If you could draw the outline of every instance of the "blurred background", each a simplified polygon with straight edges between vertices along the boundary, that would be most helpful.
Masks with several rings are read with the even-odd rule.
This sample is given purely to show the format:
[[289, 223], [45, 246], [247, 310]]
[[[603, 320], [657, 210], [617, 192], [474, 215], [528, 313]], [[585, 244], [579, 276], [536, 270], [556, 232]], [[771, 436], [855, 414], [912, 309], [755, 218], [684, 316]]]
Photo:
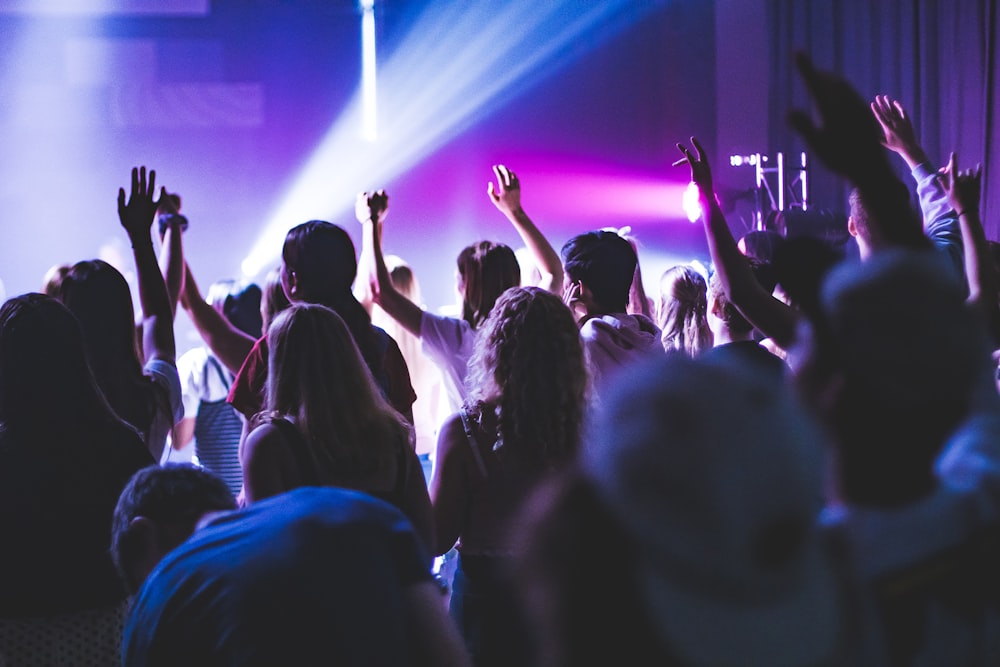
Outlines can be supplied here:
[[[108, 0], [0, 0], [0, 278], [7, 296], [40, 289], [46, 269], [58, 263], [102, 256], [132, 278], [130, 249], [117, 221], [115, 199], [135, 164], [157, 169], [158, 182], [181, 195], [190, 226], [184, 237], [186, 255], [203, 291], [216, 279], [245, 277], [259, 282], [277, 262], [286, 230], [315, 217], [345, 226], [360, 249], [360, 227], [352, 216], [355, 193], [383, 187], [391, 197], [383, 247], [413, 265], [429, 309], [454, 303], [454, 259], [472, 240], [492, 239], [520, 247], [518, 236], [485, 195], [493, 164], [507, 164], [521, 178], [523, 206], [556, 248], [576, 233], [604, 227], [629, 228], [638, 241], [646, 291], [655, 296], [660, 273], [672, 264], [708, 260], [702, 229], [685, 213], [686, 167], [672, 167], [678, 142], [697, 136], [709, 151], [724, 208], [736, 236], [761, 224], [775, 207], [813, 212], [795, 219], [803, 232], [842, 224], [847, 187], [809, 157], [783, 121], [788, 110], [807, 101], [790, 59], [795, 48], [808, 51], [819, 66], [840, 70], [868, 97], [884, 92], [900, 99], [912, 114], [932, 159], [945, 163], [948, 150], [958, 150], [960, 165], [985, 164], [987, 236], [997, 239], [996, 152], [991, 136], [997, 128], [997, 0], [959, 0], [950, 3], [762, 0]], [[178, 313], [179, 352], [197, 343], [190, 323]]]

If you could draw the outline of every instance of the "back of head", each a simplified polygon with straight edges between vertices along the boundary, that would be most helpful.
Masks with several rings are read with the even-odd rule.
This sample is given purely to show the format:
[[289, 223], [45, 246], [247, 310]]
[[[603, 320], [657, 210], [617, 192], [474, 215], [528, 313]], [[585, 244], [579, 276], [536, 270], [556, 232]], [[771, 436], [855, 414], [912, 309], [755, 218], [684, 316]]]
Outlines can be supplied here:
[[219, 280], [210, 286], [205, 300], [215, 307], [238, 329], [255, 338], [259, 338], [262, 333], [262, 316], [261, 312], [262, 290], [258, 285], [243, 280]]
[[[417, 387], [418, 399], [421, 393], [420, 387], [425, 387], [426, 383], [435, 371], [434, 363], [422, 352], [420, 338], [411, 333], [396, 320], [388, 315], [380, 308], [376, 306], [372, 312], [372, 323], [386, 331], [397, 344], [405, 361], [410, 374], [412, 384]], [[394, 255], [386, 255], [385, 260], [392, 284], [396, 290], [410, 301], [422, 307], [423, 303], [419, 282], [413, 269], [401, 257]]]
[[769, 266], [767, 277], [781, 286], [790, 303], [808, 314], [814, 312], [818, 305], [820, 288], [827, 274], [844, 259], [843, 253], [825, 240], [808, 236], [797, 236], [785, 240], [778, 248], [772, 261]]
[[349, 293], [356, 276], [357, 263], [354, 245], [348, 233], [342, 228], [325, 221], [311, 220], [295, 227], [288, 231], [283, 245], [282, 258], [288, 270], [295, 272], [305, 301], [332, 306], [345, 292]]
[[571, 238], [562, 248], [561, 253], [564, 270], [571, 283], [581, 282], [590, 292], [598, 309], [605, 313], [625, 313], [638, 257], [629, 242], [616, 233], [602, 230], [583, 234]]
[[57, 297], [60, 285], [71, 268], [71, 264], [56, 264], [49, 269], [43, 278], [43, 282], [42, 293], [53, 297]]
[[646, 613], [662, 642], [685, 664], [833, 664], [838, 618], [833, 572], [816, 523], [822, 491], [823, 435], [785, 386], [770, 382], [738, 364], [670, 356], [634, 369], [618, 381], [597, 417], [583, 454], [583, 466], [607, 507], [635, 543], [640, 592]]
[[190, 464], [170, 463], [162, 465], [149, 466], [135, 473], [121, 493], [113, 514], [111, 537], [111, 556], [128, 592], [135, 593], [141, 585], [146, 573], [139, 562], [144, 557], [142, 539], [132, 522], [141, 517], [158, 524], [161, 529], [160, 540], [169, 535], [174, 536], [173, 544], [159, 544], [161, 556], [181, 542], [194, 531], [197, 523], [206, 513], [236, 509], [236, 502], [223, 480], [207, 470]]
[[102, 260], [79, 261], [71, 267], [59, 286], [57, 297], [79, 320], [95, 375], [105, 392], [111, 392], [111, 386], [133, 379], [142, 374], [131, 291], [124, 277], [117, 269]]
[[470, 365], [471, 400], [492, 404], [499, 408], [502, 448], [511, 447], [502, 456], [519, 457], [546, 465], [568, 461], [576, 450], [584, 407], [587, 377], [581, 340], [572, 313], [559, 297], [537, 287], [513, 287], [503, 293], [480, 330]]
[[854, 187], [850, 192], [848, 198], [850, 218], [854, 226], [854, 229], [860, 243], [869, 248], [873, 245], [873, 229], [869, 223], [870, 219], [870, 214], [859, 189]]
[[837, 403], [830, 412], [831, 426], [837, 437], [842, 489], [856, 501], [900, 503], [929, 490], [933, 483], [932, 462], [947, 438], [971, 412], [996, 401], [984, 318], [965, 303], [963, 288], [938, 252], [901, 250], [878, 252], [867, 261], [843, 265], [832, 271], [823, 286], [819, 314], [813, 323], [815, 352], [810, 369], [823, 368], [828, 376], [838, 374], [842, 386]]
[[324, 305], [335, 311], [346, 323], [369, 367], [377, 368], [380, 363], [368, 313], [354, 297], [351, 290], [356, 276], [357, 264], [354, 244], [345, 229], [325, 221], [311, 220], [292, 228], [286, 235], [282, 253], [283, 261], [287, 271], [295, 273], [298, 295], [295, 300]]
[[396, 290], [405, 296], [411, 301], [419, 305], [422, 300], [419, 284], [412, 268], [401, 257], [394, 255], [386, 255], [385, 260], [386, 266], [392, 283]]
[[769, 230], [753, 230], [746, 233], [739, 239], [740, 250], [746, 256], [764, 263], [769, 263], [773, 259], [775, 251], [784, 239], [778, 231], [767, 229]]
[[692, 357], [712, 346], [712, 335], [707, 323], [707, 286], [704, 277], [693, 268], [687, 265], [679, 265], [667, 269], [660, 278], [660, 295], [657, 304], [657, 325], [661, 328], [662, 334], [661, 338], [664, 348], [668, 351], [680, 351]]
[[[731, 334], [738, 337], [750, 334], [754, 329], [753, 324], [749, 322], [727, 296], [721, 279], [717, 271], [713, 271], [709, 279], [707, 293], [708, 302], [710, 307], [715, 304], [713, 314], [718, 317]], [[771, 265], [748, 256], [748, 261], [755, 279], [767, 292], [773, 292], [775, 284]]]
[[385, 428], [385, 415], [395, 414], [385, 401], [362, 358], [352, 335], [339, 315], [327, 307], [317, 304], [295, 303], [280, 313], [268, 330], [269, 369], [267, 379], [265, 409], [272, 413], [295, 416], [297, 425], [307, 438], [326, 445], [316, 451], [321, 465], [327, 465], [338, 458], [370, 459], [380, 454], [377, 444], [386, 442], [386, 434], [373, 431], [380, 424]]
[[463, 317], [474, 329], [479, 327], [487, 317], [498, 297], [507, 289], [521, 284], [520, 266], [513, 250], [505, 245], [488, 241], [480, 241], [465, 248], [460, 252], [457, 262], [463, 297]]
[[713, 312], [731, 333], [738, 336], [748, 334], [753, 331], [753, 326], [729, 300], [725, 293], [721, 280], [717, 272], [713, 271], [708, 284], [708, 300], [710, 304], [715, 304]]
[[79, 323], [69, 310], [53, 298], [40, 294], [26, 294], [7, 300], [0, 309], [0, 421], [7, 427], [49, 428], [58, 426], [79, 427], [82, 418], [97, 421], [115, 419], [97, 385], [89, 364]]

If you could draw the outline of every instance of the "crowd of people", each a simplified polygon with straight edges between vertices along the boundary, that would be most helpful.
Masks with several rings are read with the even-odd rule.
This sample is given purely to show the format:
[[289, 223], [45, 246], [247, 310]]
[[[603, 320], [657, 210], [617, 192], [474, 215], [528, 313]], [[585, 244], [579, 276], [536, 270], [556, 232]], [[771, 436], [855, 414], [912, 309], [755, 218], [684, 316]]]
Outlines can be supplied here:
[[[185, 256], [181, 198], [156, 185], [156, 173], [137, 166], [118, 198], [118, 216], [132, 246], [141, 314], [120, 271], [100, 259], [57, 265], [41, 280], [42, 292], [11, 297], [0, 308], [0, 575], [0, 665], [320, 664], [526, 666], [614, 665], [922, 666], [1000, 665], [1000, 373], [1000, 285], [980, 216], [981, 173], [927, 157], [903, 104], [888, 96], [865, 102], [850, 83], [799, 55], [796, 63], [819, 116], [793, 111], [789, 120], [822, 163], [853, 185], [847, 229], [858, 252], [762, 229], [737, 240], [719, 204], [705, 151], [696, 138], [678, 144], [679, 160], [699, 190], [711, 272], [680, 265], [663, 272], [657, 296], [646, 296], [635, 238], [615, 230], [582, 230], [556, 249], [522, 207], [520, 178], [505, 165], [496, 165], [487, 195], [524, 242], [523, 252], [490, 240], [474, 240], [456, 257], [457, 310], [445, 315], [425, 308], [410, 264], [382, 250], [390, 199], [382, 189], [357, 195], [360, 253], [343, 227], [316, 219], [292, 226], [264, 286], [221, 280], [203, 296]], [[204, 343], [177, 358], [173, 323], [178, 305], [188, 313]], [[893, 152], [911, 169], [913, 190], [895, 174]]]

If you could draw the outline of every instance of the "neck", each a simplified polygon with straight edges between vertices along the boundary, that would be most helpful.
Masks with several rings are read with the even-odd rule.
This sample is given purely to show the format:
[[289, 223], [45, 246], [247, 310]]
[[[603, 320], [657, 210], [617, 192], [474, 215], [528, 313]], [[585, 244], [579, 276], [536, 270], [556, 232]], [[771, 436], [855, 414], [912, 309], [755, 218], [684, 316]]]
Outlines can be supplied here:
[[713, 331], [713, 346], [718, 346], [729, 343], [751, 341], [753, 340], [753, 331], [742, 334], [734, 333], [726, 327], [719, 327]]

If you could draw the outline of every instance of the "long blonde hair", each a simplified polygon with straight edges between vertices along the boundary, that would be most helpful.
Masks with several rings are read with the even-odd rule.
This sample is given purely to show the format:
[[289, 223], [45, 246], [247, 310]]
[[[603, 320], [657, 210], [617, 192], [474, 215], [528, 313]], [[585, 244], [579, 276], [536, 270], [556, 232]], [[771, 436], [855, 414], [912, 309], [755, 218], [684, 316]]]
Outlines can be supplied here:
[[660, 295], [657, 304], [657, 324], [662, 330], [661, 341], [666, 352], [681, 352], [692, 358], [713, 346], [713, 336], [707, 321], [707, 282], [699, 272], [687, 265], [679, 265], [668, 269], [662, 274], [660, 282]]
[[295, 303], [278, 314], [268, 330], [269, 365], [264, 412], [260, 418], [290, 416], [310, 446], [310, 453], [321, 479], [349, 477], [373, 472], [397, 456], [399, 443], [406, 443], [411, 436], [409, 426], [384, 398], [362, 357], [351, 333], [340, 316], [330, 308], [317, 304]]

